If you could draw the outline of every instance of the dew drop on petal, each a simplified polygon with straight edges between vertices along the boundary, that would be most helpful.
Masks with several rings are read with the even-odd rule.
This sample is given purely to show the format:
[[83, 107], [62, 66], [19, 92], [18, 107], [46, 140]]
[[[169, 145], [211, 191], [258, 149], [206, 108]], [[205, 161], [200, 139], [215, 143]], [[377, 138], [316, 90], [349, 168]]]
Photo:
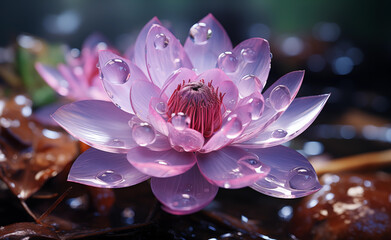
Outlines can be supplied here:
[[190, 38], [194, 43], [199, 45], [204, 44], [211, 38], [212, 34], [212, 30], [204, 23], [196, 23], [190, 28], [189, 35]]
[[171, 122], [175, 129], [179, 130], [183, 130], [190, 126], [190, 118], [188, 116], [181, 112], [172, 115]]
[[101, 172], [96, 175], [96, 178], [105, 183], [113, 185], [113, 184], [117, 184], [123, 181], [124, 180], [121, 174], [116, 173], [112, 170], [106, 170]]
[[251, 111], [251, 116], [252, 120], [257, 120], [262, 115], [264, 108], [264, 104], [265, 106], [263, 99], [257, 98], [251, 98], [250, 101], [251, 101], [250, 103], [252, 108]]
[[256, 52], [252, 49], [250, 48], [246, 48], [241, 50], [241, 55], [244, 61], [250, 63], [255, 62], [257, 58]]
[[243, 77], [238, 84], [238, 86], [239, 92], [242, 98], [246, 97], [250, 95], [254, 92], [261, 92], [263, 87], [263, 86], [259, 78], [253, 75], [247, 75]]
[[158, 102], [155, 106], [155, 109], [157, 113], [162, 114], [160, 115], [166, 114], [167, 110], [167, 106], [165, 102], [161, 101], [162, 102]]
[[101, 75], [101, 78], [109, 81], [115, 84], [122, 84], [128, 81], [130, 77], [130, 71], [129, 67], [127, 63], [120, 59], [111, 59], [104, 66], [105, 70], [103, 75]]
[[135, 142], [140, 146], [146, 146], [153, 143], [154, 142], [156, 138], [156, 134], [154, 128], [150, 125], [147, 123], [143, 123], [145, 122], [141, 123], [135, 124], [132, 126], [132, 136]]
[[277, 85], [271, 92], [269, 98], [270, 103], [273, 108], [277, 111], [281, 111], [285, 109], [290, 103], [291, 96], [290, 93], [289, 89], [286, 86], [282, 85]]
[[289, 180], [289, 185], [292, 189], [303, 190], [307, 190], [313, 188], [317, 182], [316, 180], [316, 176], [314, 172], [306, 168], [302, 167], [298, 167], [291, 170]]
[[112, 146], [121, 147], [125, 145], [124, 142], [118, 139], [114, 139], [112, 140], [110, 145]]
[[161, 33], [155, 36], [154, 45], [155, 48], [161, 50], [165, 49], [168, 45], [169, 44], [169, 40], [165, 34]]
[[231, 73], [236, 71], [238, 67], [238, 61], [235, 55], [231, 52], [227, 51], [228, 52], [221, 53], [218, 58], [217, 62], [217, 66], [221, 69], [226, 72]]
[[273, 131], [272, 130], [271, 136], [274, 138], [282, 138], [286, 137], [287, 133], [288, 132], [282, 129], [277, 129]]
[[224, 133], [225, 136], [230, 139], [233, 139], [239, 136], [242, 131], [243, 127], [242, 123], [238, 116], [235, 114], [232, 116], [228, 117], [226, 124], [224, 125], [222, 129]]
[[171, 202], [170, 207], [174, 209], [185, 209], [190, 208], [195, 205], [196, 205], [197, 201], [193, 196], [187, 193], [183, 193], [181, 194], [177, 194], [173, 196]]

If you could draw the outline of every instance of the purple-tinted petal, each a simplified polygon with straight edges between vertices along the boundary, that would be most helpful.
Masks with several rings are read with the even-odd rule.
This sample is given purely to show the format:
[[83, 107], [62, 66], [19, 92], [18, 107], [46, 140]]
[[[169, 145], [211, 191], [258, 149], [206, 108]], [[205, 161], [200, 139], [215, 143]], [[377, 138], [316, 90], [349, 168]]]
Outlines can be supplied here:
[[209, 14], [201, 20], [190, 29], [189, 36], [186, 41], [184, 47], [196, 70], [196, 72], [200, 73], [205, 71], [216, 67], [217, 59], [220, 54], [226, 51], [232, 51], [232, 44], [226, 32], [219, 22], [216, 20], [212, 14]]
[[160, 90], [157, 86], [150, 82], [144, 81], [136, 81], [132, 84], [130, 100], [131, 98], [131, 104], [133, 109], [139, 118], [145, 121], [148, 121], [149, 106], [152, 98], [158, 98], [160, 94]]
[[118, 188], [132, 186], [148, 179], [148, 175], [143, 174], [137, 170], [127, 161], [126, 154], [110, 153], [90, 148], [79, 156], [73, 164], [68, 176], [68, 181], [79, 183], [95, 187], [106, 188]]
[[162, 178], [175, 176], [183, 173], [190, 169], [196, 162], [196, 159], [194, 153], [190, 153], [184, 152], [180, 153], [172, 149], [165, 151], [153, 151], [149, 149], [142, 147], [137, 147], [130, 150], [127, 155], [127, 158], [130, 163], [141, 172], [151, 176], [158, 177], [162, 177]]
[[190, 69], [186, 68], [180, 68], [172, 73], [164, 84], [162, 88], [162, 93], [166, 94], [167, 96], [171, 96], [174, 91], [178, 86], [179, 84], [183, 84], [183, 80], [186, 84], [189, 81], [193, 81], [196, 77], [196, 73]]
[[161, 25], [161, 23], [157, 17], [154, 17], [146, 24], [140, 32], [136, 40], [134, 48], [134, 58], [132, 59], [137, 66], [147, 75], [149, 75], [148, 74], [145, 55], [146, 39], [149, 31], [152, 26], [152, 25], [157, 24]]
[[238, 145], [250, 148], [259, 148], [275, 146], [291, 140], [308, 128], [316, 118], [325, 104], [330, 94], [325, 94], [325, 95], [306, 97], [295, 99], [289, 107], [277, 121], [272, 124], [255, 137], [239, 144]]
[[111, 101], [111, 99], [108, 95], [99, 76], [98, 75], [92, 78], [91, 84], [88, 88], [87, 90], [90, 97], [92, 99], [96, 100]]
[[292, 198], [303, 197], [319, 190], [321, 186], [319, 182], [315, 171], [307, 159], [300, 154], [293, 150], [283, 146], [277, 146], [268, 148], [248, 149], [248, 151], [255, 154], [259, 157], [260, 161], [270, 167], [270, 172], [266, 177], [254, 183], [251, 187], [255, 190], [268, 195], [280, 198]]
[[[237, 64], [235, 68], [224, 69], [224, 66], [218, 66], [226, 72], [237, 85], [244, 81], [248, 81], [248, 76], [255, 76], [257, 79], [257, 84], [261, 84], [262, 88], [265, 86], [270, 69], [270, 64], [271, 60], [269, 43], [265, 39], [259, 38], [252, 38], [242, 42], [233, 49], [232, 53], [232, 57], [236, 58]], [[243, 92], [249, 91], [248, 89], [244, 90], [248, 84], [242, 84]], [[221, 58], [226, 56], [220, 56]]]
[[86, 100], [65, 105], [57, 110], [52, 116], [54, 120], [62, 126], [66, 130], [75, 137], [93, 147], [105, 151], [119, 153], [126, 153], [128, 149], [137, 146], [132, 137], [132, 130], [128, 124], [134, 115], [122, 111], [116, 107], [110, 102], [95, 100]]
[[167, 178], [151, 178], [151, 187], [154, 194], [159, 201], [164, 205], [163, 209], [168, 212], [173, 214], [180, 215], [189, 214], [200, 210], [210, 203], [214, 198], [218, 191], [218, 187], [209, 183], [201, 174], [196, 166], [181, 175]]
[[35, 111], [33, 113], [33, 118], [37, 121], [46, 126], [58, 126], [57, 122], [55, 122], [51, 116], [57, 109], [64, 105], [64, 103], [56, 103], [58, 102], [41, 107]]
[[109, 43], [106, 38], [102, 35], [98, 33], [94, 33], [87, 38], [83, 44], [83, 46], [81, 50], [81, 55], [83, 63], [83, 68], [86, 80], [87, 81], [88, 81], [94, 76], [92, 75], [96, 75], [98, 71], [96, 66], [98, 61], [97, 56], [98, 58], [98, 51], [103, 50], [110, 49]]
[[83, 75], [79, 76], [75, 75], [76, 68], [73, 69], [68, 66], [64, 64], [58, 64], [58, 69], [62, 76], [66, 79], [67, 83], [66, 86], [67, 86], [69, 90], [68, 97], [77, 100], [85, 100], [90, 99], [89, 95], [88, 94], [88, 87], [86, 78]]
[[167, 106], [166, 101], [160, 98], [152, 98], [149, 105], [149, 116], [148, 114], [149, 123], [159, 132], [166, 136], [168, 136], [168, 129], [166, 121], [167, 116]]
[[178, 151], [183, 152], [181, 151], [190, 152], [195, 152], [201, 149], [204, 143], [204, 139], [203, 135], [199, 132], [190, 128], [186, 128], [182, 130], [177, 130], [171, 123], [167, 123], [168, 130], [169, 134], [169, 139], [172, 146], [172, 147]]
[[219, 87], [222, 82], [225, 81], [230, 81], [230, 79], [222, 70], [215, 68], [214, 69], [210, 69], [204, 72], [199, 75], [198, 76], [195, 81], [199, 81], [203, 80], [206, 83], [212, 82], [212, 84], [214, 87], [215, 88]]
[[223, 110], [228, 111], [232, 111], [236, 108], [238, 101], [239, 94], [238, 90], [236, 86], [231, 80], [221, 82], [218, 86], [219, 90], [220, 93], [225, 94], [223, 98], [223, 102], [225, 109]]
[[107, 48], [108, 42], [108, 41], [102, 34], [98, 33], [94, 33], [92, 34], [86, 38], [87, 39], [83, 42], [82, 51], [87, 49], [91, 52], [98, 51], [97, 47], [98, 48], [105, 48], [102, 46], [98, 46], [99, 44], [102, 45], [106, 45]]
[[147, 68], [149, 75], [151, 79], [157, 86], [161, 88], [173, 71], [183, 67], [187, 68], [192, 69], [192, 65], [188, 57], [181, 44], [170, 31], [163, 27], [155, 24], [151, 27], [147, 36], [146, 43], [146, 58]]
[[65, 78], [57, 69], [40, 63], [36, 63], [35, 66], [36, 69], [41, 76], [47, 83], [47, 84], [51, 87], [58, 93], [63, 96], [68, 96], [70, 91], [70, 87], [68, 82]]
[[252, 121], [239, 138], [236, 142], [242, 142], [248, 140], [252, 138], [267, 127], [278, 119], [284, 112], [289, 106], [296, 96], [297, 93], [300, 88], [304, 75], [304, 71], [295, 71], [287, 74], [282, 77], [275, 82], [272, 86], [267, 89], [263, 95], [265, 102], [265, 107], [262, 114], [259, 119]]
[[144, 74], [140, 69], [128, 60], [121, 57], [115, 54], [108, 50], [104, 51], [99, 51], [99, 63], [101, 72], [102, 82], [107, 93], [113, 103], [118, 106], [123, 110], [130, 113], [134, 113], [131, 105], [130, 98], [130, 90], [133, 82], [137, 80], [138, 81], [148, 81], [147, 77]]
[[251, 185], [266, 175], [269, 172], [270, 168], [262, 163], [257, 155], [248, 152], [238, 147], [225, 147], [225, 148], [206, 154], [198, 154], [197, 159], [198, 165], [201, 172], [210, 182], [220, 187], [227, 188], [242, 188]]

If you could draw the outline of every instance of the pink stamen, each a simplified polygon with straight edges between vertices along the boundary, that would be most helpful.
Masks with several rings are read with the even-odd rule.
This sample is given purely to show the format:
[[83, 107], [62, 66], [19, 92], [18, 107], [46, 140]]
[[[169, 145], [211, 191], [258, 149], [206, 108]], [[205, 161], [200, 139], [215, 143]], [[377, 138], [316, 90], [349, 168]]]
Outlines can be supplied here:
[[181, 112], [187, 115], [191, 119], [189, 127], [200, 132], [205, 137], [209, 137], [222, 126], [222, 122], [221, 107], [224, 94], [218, 92], [218, 88], [214, 88], [211, 81], [206, 85], [203, 79], [198, 82], [191, 82], [185, 83], [185, 80], [175, 89], [168, 102], [168, 121], [171, 121], [172, 115]]

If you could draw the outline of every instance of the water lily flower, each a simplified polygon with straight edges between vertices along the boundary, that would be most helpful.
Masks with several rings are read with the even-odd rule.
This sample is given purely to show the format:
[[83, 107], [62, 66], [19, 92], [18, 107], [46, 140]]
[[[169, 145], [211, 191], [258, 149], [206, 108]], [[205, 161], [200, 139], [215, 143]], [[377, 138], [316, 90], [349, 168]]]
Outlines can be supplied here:
[[188, 214], [200, 210], [213, 200], [219, 188], [240, 188], [249, 186], [255, 190], [274, 197], [287, 198], [303, 197], [321, 188], [314, 169], [305, 157], [293, 150], [281, 145], [303, 132], [317, 117], [328, 98], [328, 94], [315, 96], [295, 98], [304, 77], [304, 71], [297, 71], [286, 74], [264, 91], [271, 61], [269, 45], [266, 40], [259, 38], [248, 39], [233, 48], [230, 40], [220, 23], [210, 14], [191, 27], [184, 45], [155, 18], [146, 24], [137, 38], [130, 61], [107, 50], [99, 52], [99, 62], [103, 85], [112, 102], [93, 100], [80, 101], [65, 105], [55, 112], [52, 117], [71, 134], [92, 147], [77, 158], [70, 171], [68, 181], [104, 188], [128, 187], [149, 179], [153, 193], [162, 204], [164, 210], [173, 214]]
[[65, 51], [65, 56], [66, 64], [59, 64], [57, 68], [38, 62], [35, 64], [35, 68], [48, 85], [52, 87], [57, 93], [71, 100], [81, 100], [90, 99], [109, 100], [102, 86], [99, 76], [99, 71], [96, 66], [98, 62], [98, 51], [110, 48], [110, 47], [104, 37], [99, 34], [92, 34], [85, 40], [80, 53], [76, 49], [72, 49], [67, 48]]

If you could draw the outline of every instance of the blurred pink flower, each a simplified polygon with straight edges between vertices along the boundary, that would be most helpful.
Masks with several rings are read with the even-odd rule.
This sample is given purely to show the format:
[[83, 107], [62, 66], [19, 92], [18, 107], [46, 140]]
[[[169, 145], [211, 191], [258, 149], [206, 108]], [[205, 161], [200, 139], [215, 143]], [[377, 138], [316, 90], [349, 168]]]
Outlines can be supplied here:
[[71, 100], [84, 100], [88, 99], [109, 100], [102, 86], [99, 76], [99, 71], [96, 66], [98, 62], [98, 51], [108, 49], [110, 48], [104, 37], [99, 34], [91, 34], [85, 41], [80, 52], [75, 49], [66, 49], [65, 56], [66, 64], [59, 64], [57, 68], [38, 62], [34, 66], [44, 80], [59, 94], [66, 97]]
[[295, 151], [281, 145], [303, 132], [314, 121], [330, 95], [324, 95], [295, 98], [304, 77], [304, 71], [297, 71], [286, 74], [261, 94], [266, 83], [271, 61], [268, 41], [260, 38], [252, 38], [244, 41], [234, 48], [224, 29], [210, 13], [190, 29], [189, 35], [183, 47], [170, 31], [163, 27], [157, 18], [153, 18], [141, 31], [136, 41], [130, 60], [120, 57], [108, 50], [99, 52], [99, 62], [103, 85], [112, 102], [88, 100], [71, 103], [60, 108], [52, 116], [60, 125], [77, 138], [93, 147], [85, 152], [74, 162], [67, 180], [97, 187], [114, 188], [131, 186], [151, 178], [151, 187], [154, 194], [163, 205], [165, 211], [175, 214], [187, 214], [200, 210], [213, 200], [219, 188], [240, 188], [249, 186], [259, 192], [279, 198], [293, 198], [305, 196], [320, 189], [316, 173], [307, 159]]

